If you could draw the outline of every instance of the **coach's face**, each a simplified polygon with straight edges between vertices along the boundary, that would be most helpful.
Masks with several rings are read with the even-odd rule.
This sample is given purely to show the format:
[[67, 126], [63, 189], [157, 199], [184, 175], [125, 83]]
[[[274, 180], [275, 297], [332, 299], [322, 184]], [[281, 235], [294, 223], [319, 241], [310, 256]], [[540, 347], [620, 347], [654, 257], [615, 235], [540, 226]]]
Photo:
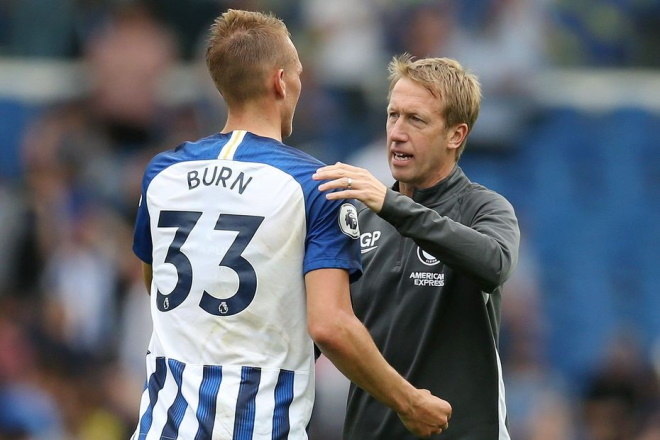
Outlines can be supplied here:
[[286, 92], [284, 114], [282, 118], [282, 138], [288, 137], [292, 133], [293, 119], [295, 111], [301, 92], [301, 81], [300, 77], [303, 69], [296, 49], [291, 40], [287, 38], [286, 48], [291, 52], [291, 58], [293, 61], [284, 70], [284, 80], [286, 87]]
[[391, 92], [387, 112], [387, 136], [388, 160], [392, 176], [399, 181], [400, 190], [403, 194], [412, 195], [413, 190], [431, 187], [450, 174], [456, 163], [456, 151], [461, 142], [456, 143], [456, 134], [453, 128], [448, 129], [441, 111], [443, 104], [441, 97], [435, 96], [423, 86], [410, 79], [403, 77], [395, 84]]

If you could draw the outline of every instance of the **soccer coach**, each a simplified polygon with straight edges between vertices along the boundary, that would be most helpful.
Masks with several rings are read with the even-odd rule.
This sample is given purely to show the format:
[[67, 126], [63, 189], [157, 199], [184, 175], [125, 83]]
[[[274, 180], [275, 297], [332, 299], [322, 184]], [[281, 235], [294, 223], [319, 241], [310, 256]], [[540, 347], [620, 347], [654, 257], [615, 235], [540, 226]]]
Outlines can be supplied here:
[[[359, 214], [364, 275], [350, 288], [355, 312], [364, 323], [387, 360], [415, 386], [429, 390], [452, 404], [453, 412], [448, 428], [442, 435], [442, 440], [508, 440], [504, 388], [498, 349], [501, 291], [517, 262], [520, 233], [513, 207], [503, 196], [469, 180], [458, 165], [469, 132], [478, 117], [481, 91], [477, 78], [464, 70], [457, 61], [445, 58], [414, 59], [404, 54], [390, 62], [390, 90], [387, 111], [387, 155], [390, 169], [396, 183], [389, 189], [366, 170], [340, 163], [319, 169], [313, 178], [331, 180], [319, 186], [328, 199], [354, 198], [363, 203]], [[405, 431], [392, 411], [352, 384], [349, 392], [344, 440], [406, 440], [416, 438]]]

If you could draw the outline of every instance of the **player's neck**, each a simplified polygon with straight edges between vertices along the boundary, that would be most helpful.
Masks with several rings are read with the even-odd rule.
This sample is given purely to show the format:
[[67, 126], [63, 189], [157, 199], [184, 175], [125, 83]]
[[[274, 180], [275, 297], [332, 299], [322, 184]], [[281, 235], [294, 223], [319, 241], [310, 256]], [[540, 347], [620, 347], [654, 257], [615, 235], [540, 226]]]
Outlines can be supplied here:
[[260, 136], [275, 139], [282, 142], [282, 125], [278, 112], [270, 110], [267, 105], [247, 105], [237, 110], [229, 108], [227, 120], [222, 132], [226, 133], [237, 130], [244, 130]]

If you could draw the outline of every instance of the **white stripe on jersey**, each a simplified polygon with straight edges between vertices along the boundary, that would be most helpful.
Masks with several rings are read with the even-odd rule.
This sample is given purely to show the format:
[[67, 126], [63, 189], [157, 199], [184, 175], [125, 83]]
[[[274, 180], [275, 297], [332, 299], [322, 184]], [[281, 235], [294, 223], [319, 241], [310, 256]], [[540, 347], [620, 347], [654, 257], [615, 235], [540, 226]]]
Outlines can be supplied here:
[[242, 142], [247, 132], [243, 130], [237, 130], [232, 133], [232, 135], [230, 139], [221, 150], [217, 159], [232, 160], [235, 153], [239, 146]]

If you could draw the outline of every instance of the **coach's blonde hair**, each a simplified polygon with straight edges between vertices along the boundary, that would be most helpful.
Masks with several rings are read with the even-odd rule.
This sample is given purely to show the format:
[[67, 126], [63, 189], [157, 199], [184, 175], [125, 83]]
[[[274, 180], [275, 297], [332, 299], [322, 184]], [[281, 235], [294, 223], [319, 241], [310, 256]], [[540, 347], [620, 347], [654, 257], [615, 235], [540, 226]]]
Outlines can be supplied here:
[[[481, 87], [476, 76], [466, 71], [457, 60], [446, 58], [425, 58], [415, 60], [410, 54], [404, 54], [393, 58], [389, 65], [390, 93], [395, 84], [402, 78], [407, 78], [425, 87], [434, 96], [442, 99], [445, 108], [439, 109], [446, 122], [447, 127], [453, 127], [461, 123], [467, 123], [469, 132], [473, 128], [479, 113], [481, 97]], [[456, 161], [458, 161], [465, 147], [467, 140], [467, 136], [457, 151]]]
[[266, 76], [272, 68], [285, 68], [294, 62], [294, 56], [286, 43], [290, 35], [285, 24], [272, 14], [230, 9], [215, 20], [211, 27], [206, 54], [206, 62], [211, 76], [217, 88], [228, 104], [253, 99], [266, 93]]

